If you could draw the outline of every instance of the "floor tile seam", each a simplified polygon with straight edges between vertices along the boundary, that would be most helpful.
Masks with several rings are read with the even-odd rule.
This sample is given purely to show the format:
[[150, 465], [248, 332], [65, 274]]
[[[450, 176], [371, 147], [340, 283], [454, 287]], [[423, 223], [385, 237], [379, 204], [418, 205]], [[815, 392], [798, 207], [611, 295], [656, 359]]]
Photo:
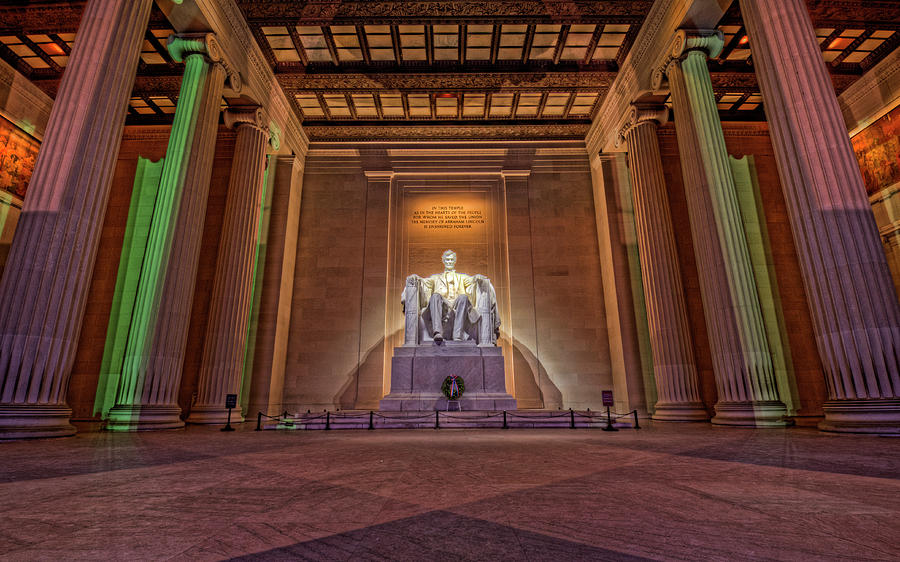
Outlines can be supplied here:
[[[694, 494], [709, 500], [720, 501], [729, 505], [734, 508], [747, 510], [774, 520], [782, 522], [785, 525], [791, 525], [796, 524], [797, 518], [797, 513], [786, 514], [779, 510], [768, 511], [760, 509], [754, 509], [747, 505], [714, 496], [710, 494], [683, 486], [676, 487], [682, 491]], [[808, 535], [813, 535], [825, 538], [833, 538], [859, 546], [866, 546], [871, 549], [880, 552], [881, 550], [870, 545], [861, 545], [855, 541], [846, 538], [829, 531], [806, 528], [804, 532]], [[886, 512], [884, 516], [890, 516]]]
[[[895, 480], [900, 481], [900, 474], [894, 477], [884, 476], [872, 476], [842, 472], [836, 472], [827, 470], [787, 466], [780, 464], [757, 462], [747, 462], [739, 460], [731, 460], [706, 456], [690, 454], [693, 452], [700, 452], [709, 450], [708, 445], [701, 449], [690, 449], [678, 452], [664, 451], [652, 451], [652, 453], [670, 457], [678, 457], [695, 460], [701, 460], [716, 463], [726, 463], [730, 465], [737, 465], [749, 467], [758, 467], [762, 469], [782, 470], [800, 473], [819, 474], [827, 474], [844, 477], [850, 477], [864, 479], [869, 479], [874, 481]], [[649, 452], [643, 449], [639, 450]]]
[[[144, 471], [148, 470], [157, 471], [167, 469], [175, 469], [179, 467], [187, 467], [194, 463], [215, 462], [217, 469], [222, 459], [230, 457], [230, 455], [223, 455], [221, 456], [211, 456], [191, 459], [162, 464], [150, 464], [120, 468], [96, 470], [65, 474], [54, 476], [33, 478], [17, 480], [0, 481], [0, 489], [9, 485], [19, 485], [24, 482], [52, 482], [67, 479], [87, 478], [98, 475], [125, 474], [140, 471]], [[237, 462], [235, 464], [241, 465], [255, 470], [259, 468], [252, 465], [248, 465]], [[154, 474], [154, 478], [161, 478], [169, 476], [165, 474], [159, 475]]]

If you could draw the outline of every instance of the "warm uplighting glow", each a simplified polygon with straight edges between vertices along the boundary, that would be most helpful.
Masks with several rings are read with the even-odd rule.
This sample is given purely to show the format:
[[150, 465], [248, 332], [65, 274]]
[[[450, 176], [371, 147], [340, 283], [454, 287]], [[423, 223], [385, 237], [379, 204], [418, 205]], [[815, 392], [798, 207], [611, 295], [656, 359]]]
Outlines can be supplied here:
[[745, 35], [739, 40], [739, 44], [741, 45], [745, 45], [749, 43], [749, 37], [746, 35]]

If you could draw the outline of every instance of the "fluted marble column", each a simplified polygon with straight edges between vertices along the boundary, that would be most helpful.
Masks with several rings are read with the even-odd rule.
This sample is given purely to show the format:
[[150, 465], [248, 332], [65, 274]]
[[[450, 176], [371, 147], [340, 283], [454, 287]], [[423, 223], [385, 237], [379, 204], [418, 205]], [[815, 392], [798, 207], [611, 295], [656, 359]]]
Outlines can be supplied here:
[[[240, 394], [251, 305], [256, 249], [259, 231], [259, 220], [269, 133], [263, 111], [257, 108], [251, 110], [227, 111], [225, 115], [226, 126], [237, 128], [237, 137], [218, 252], [215, 278], [199, 379], [197, 403], [192, 406], [188, 423], [226, 423], [225, 394]], [[241, 419], [241, 405], [232, 414], [232, 419]]]
[[668, 76], [675, 114], [676, 128], [705, 315], [713, 358], [718, 395], [713, 423], [725, 425], [782, 426], [786, 408], [779, 399], [756, 286], [720, 121], [707, 65], [707, 53], [716, 56], [722, 49], [722, 34], [692, 35], [680, 30], [673, 41], [669, 57], [656, 72], [655, 79], [658, 85], [664, 72]]
[[198, 36], [169, 37], [169, 49], [176, 61], [185, 60], [185, 71], [162, 173], [134, 308], [115, 405], [109, 412], [108, 430], [132, 430], [176, 428], [182, 426], [177, 398], [181, 376], [212, 163], [223, 87], [226, 74], [218, 45], [212, 33]]
[[631, 173], [635, 220], [650, 335], [654, 374], [658, 397], [652, 419], [667, 421], [706, 421], [709, 416], [701, 400], [681, 277], [657, 135], [657, 125], [667, 122], [668, 108], [647, 108], [634, 106], [618, 141], [627, 143], [629, 165]]
[[781, 181], [812, 316], [818, 349], [823, 363], [829, 399], [824, 405], [825, 417], [819, 428], [831, 431], [900, 433], [900, 309], [876, 226], [832, 84], [821, 55], [806, 6], [801, 0], [741, 0], [740, 5], [749, 34], [756, 70], [767, 113]]
[[71, 410], [66, 403], [66, 395], [120, 142], [142, 42], [152, 4], [151, 0], [90, 0], [85, 7], [75, 43], [53, 107], [0, 286], [0, 438], [39, 437], [70, 435], [76, 431], [69, 421]]

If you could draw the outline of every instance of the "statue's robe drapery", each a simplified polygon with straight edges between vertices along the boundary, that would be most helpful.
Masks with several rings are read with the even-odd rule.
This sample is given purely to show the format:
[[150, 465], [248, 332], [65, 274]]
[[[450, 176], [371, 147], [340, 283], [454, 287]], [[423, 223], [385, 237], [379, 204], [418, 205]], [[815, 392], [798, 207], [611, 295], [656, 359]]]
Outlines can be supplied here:
[[[407, 289], [415, 287], [415, 304], [419, 319], [427, 308], [432, 295], [439, 294], [445, 301], [447, 308], [452, 309], [458, 295], [466, 295], [469, 302], [467, 317], [470, 326], [477, 326], [480, 321], [487, 320], [490, 325], [491, 343], [495, 343], [499, 333], [500, 319], [495, 290], [490, 280], [482, 276], [471, 276], [453, 271], [449, 271], [423, 278], [411, 276], [407, 281]], [[405, 311], [408, 306], [407, 300], [413, 295], [406, 289], [400, 298]], [[470, 336], [481, 344], [485, 343], [476, 335], [479, 331], [475, 330]], [[421, 334], [418, 339], [425, 339], [425, 334]], [[416, 281], [411, 283], [412, 278]]]

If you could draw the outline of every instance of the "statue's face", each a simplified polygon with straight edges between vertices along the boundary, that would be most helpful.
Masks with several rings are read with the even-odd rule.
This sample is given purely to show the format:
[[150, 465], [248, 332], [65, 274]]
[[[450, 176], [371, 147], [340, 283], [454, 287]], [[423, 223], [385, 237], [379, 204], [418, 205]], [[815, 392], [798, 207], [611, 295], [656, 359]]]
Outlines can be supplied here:
[[455, 253], [448, 253], [443, 256], [442, 260], [444, 265], [446, 269], [453, 269], [455, 266], [457, 258]]

